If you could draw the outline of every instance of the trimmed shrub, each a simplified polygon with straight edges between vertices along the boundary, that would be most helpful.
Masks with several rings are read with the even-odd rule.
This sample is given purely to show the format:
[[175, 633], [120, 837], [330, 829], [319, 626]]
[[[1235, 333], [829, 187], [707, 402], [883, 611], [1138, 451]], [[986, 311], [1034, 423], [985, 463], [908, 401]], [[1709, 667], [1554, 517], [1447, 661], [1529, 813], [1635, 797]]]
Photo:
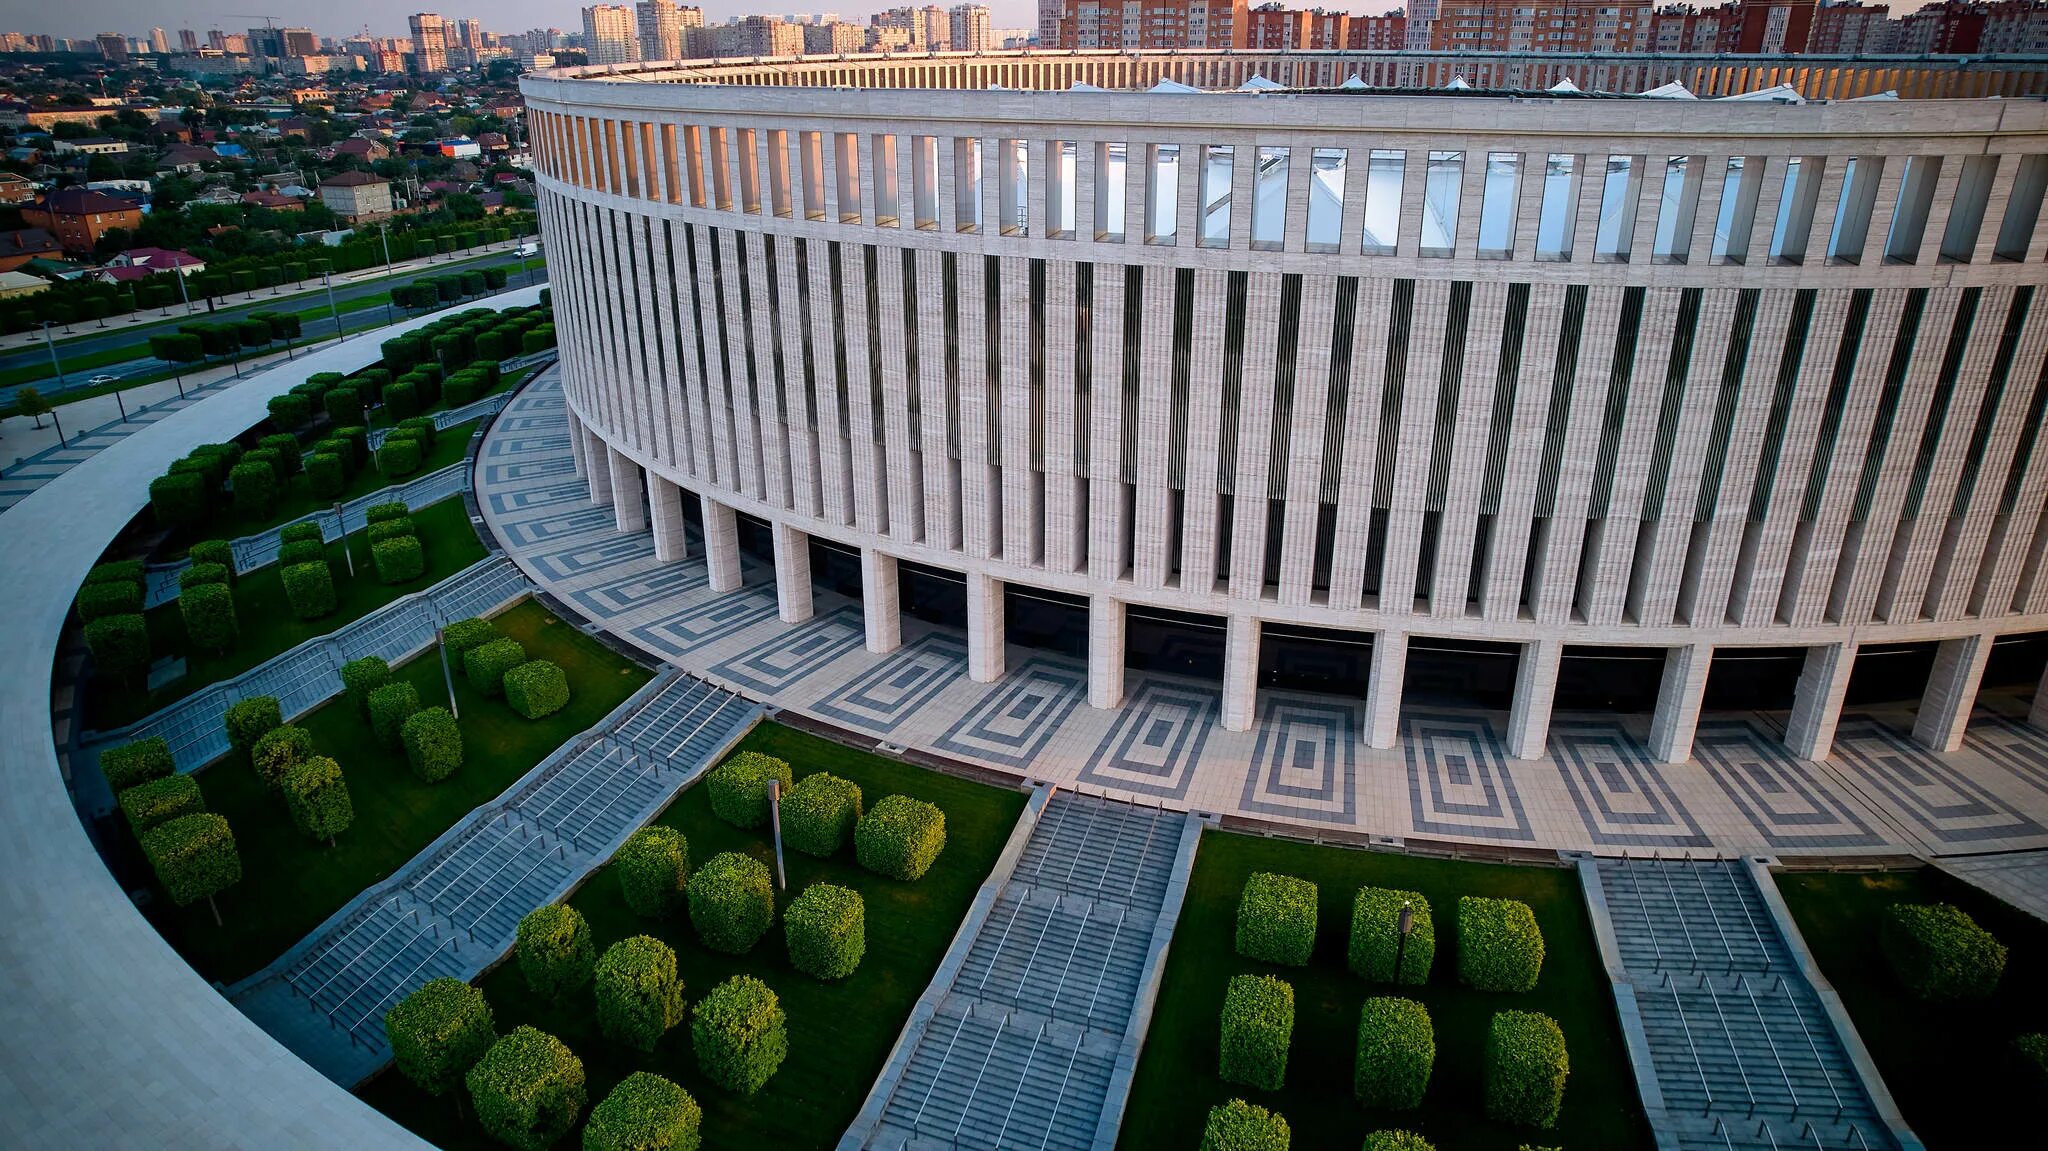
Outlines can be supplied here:
[[146, 568], [140, 559], [101, 562], [90, 568], [83, 582], [84, 586], [103, 584], [141, 584], [146, 578]]
[[[1399, 983], [1416, 987], [1427, 983], [1433, 960], [1435, 943], [1430, 904], [1419, 892], [1362, 886], [1355, 896], [1347, 962], [1351, 972], [1373, 982], [1396, 983], [1396, 959], [1400, 959]], [[1400, 942], [1399, 917], [1404, 904], [1413, 911], [1412, 929], [1403, 951]]]
[[418, 435], [411, 437], [421, 440], [425, 449], [431, 449], [435, 444], [438, 430], [434, 418], [429, 416], [420, 416], [406, 419], [400, 422], [395, 430], [395, 434], [414, 432]]
[[425, 340], [414, 332], [388, 339], [380, 344], [381, 358], [386, 369], [395, 373], [404, 372], [423, 360], [428, 351]]
[[1360, 1010], [1354, 1078], [1354, 1095], [1362, 1105], [1373, 1108], [1412, 1109], [1420, 1106], [1432, 1075], [1435, 1050], [1432, 1021], [1425, 1005], [1409, 999], [1394, 997], [1368, 998]]
[[190, 775], [175, 774], [129, 787], [118, 795], [118, 804], [134, 832], [139, 835], [172, 819], [205, 812], [206, 808], [199, 784]]
[[776, 1073], [787, 1054], [786, 1017], [774, 992], [757, 978], [739, 974], [718, 985], [697, 1004], [692, 1027], [693, 1048], [701, 1071], [709, 1080], [728, 1090], [750, 1096]]
[[295, 616], [303, 620], [316, 619], [332, 613], [338, 604], [330, 565], [323, 559], [317, 562], [295, 564], [282, 569], [281, 578], [288, 601]]
[[270, 398], [267, 406], [272, 421], [281, 427], [290, 428], [301, 427], [311, 419], [312, 402], [308, 396], [288, 393]]
[[366, 656], [346, 663], [341, 667], [340, 675], [345, 693], [365, 720], [369, 718], [368, 701], [371, 692], [389, 682], [392, 675], [387, 662], [380, 657]]
[[479, 1061], [496, 1040], [493, 1013], [481, 989], [450, 977], [439, 977], [424, 984], [386, 1012], [383, 1024], [397, 1069], [416, 1085], [431, 1095], [442, 1095], [460, 1083], [464, 1074]]
[[607, 949], [595, 964], [593, 981], [598, 1023], [605, 1037], [644, 1052], [651, 1052], [665, 1033], [684, 1019], [683, 985], [677, 974], [675, 952], [666, 944], [644, 934], [617, 942]]
[[407, 717], [400, 726], [400, 738], [413, 773], [424, 782], [434, 783], [453, 775], [461, 766], [464, 759], [463, 737], [456, 720], [447, 708], [437, 706], [418, 711]]
[[1466, 896], [1460, 899], [1458, 911], [1458, 972], [1461, 980], [1479, 991], [1526, 992], [1536, 987], [1546, 953], [1543, 938], [1532, 909], [1523, 902]]
[[1504, 1010], [1493, 1015], [1487, 1044], [1485, 1082], [1487, 1114], [1496, 1120], [1541, 1128], [1552, 1128], [1560, 1111], [1569, 1067], [1565, 1038], [1555, 1021], [1545, 1014]]
[[217, 584], [225, 586], [230, 583], [228, 569], [221, 564], [213, 563], [194, 563], [179, 572], [179, 580], [181, 595], [185, 590], [204, 585]]
[[334, 435], [348, 445], [350, 457], [358, 470], [369, 461], [368, 429], [360, 424], [337, 429]]
[[498, 633], [494, 625], [486, 619], [473, 617], [452, 622], [443, 629], [442, 641], [450, 658], [458, 661], [466, 652], [497, 637]]
[[209, 898], [241, 880], [241, 865], [231, 829], [225, 818], [212, 812], [181, 816], [159, 825], [140, 836], [141, 847], [158, 880], [178, 907]]
[[412, 475], [420, 469], [422, 458], [422, 446], [414, 439], [389, 436], [384, 441], [378, 453], [378, 467], [388, 476], [401, 478]]
[[652, 824], [637, 831], [625, 841], [611, 859], [610, 868], [618, 878], [623, 900], [634, 914], [648, 918], [664, 917], [683, 905], [689, 872], [687, 839], [678, 829], [661, 824]]
[[899, 795], [890, 795], [877, 802], [858, 822], [855, 833], [856, 857], [861, 865], [872, 872], [900, 880], [913, 881], [922, 877], [938, 859], [946, 844], [945, 815], [936, 805]]
[[1406, 1130], [1392, 1129], [1368, 1133], [1364, 1140], [1361, 1151], [1436, 1151], [1434, 1144], [1417, 1134]]
[[320, 450], [307, 459], [306, 468], [308, 487], [312, 494], [323, 499], [332, 499], [340, 495], [345, 488], [349, 477], [349, 472], [341, 455]]
[[686, 889], [690, 919], [701, 941], [709, 948], [731, 954], [745, 954], [772, 925], [774, 914], [773, 886], [766, 865], [748, 856], [730, 851], [713, 857], [688, 878]]
[[398, 538], [417, 538], [417, 529], [413, 520], [406, 518], [385, 521], [368, 525], [366, 529], [367, 537], [373, 545], [384, 540]]
[[444, 398], [449, 408], [460, 408], [476, 400], [483, 392], [486, 386], [484, 379], [479, 375], [464, 370], [451, 376], [444, 383]]
[[279, 529], [280, 542], [286, 544], [308, 542], [324, 545], [324, 530], [318, 522], [302, 520], [287, 524]]
[[[373, 367], [365, 369], [350, 377], [348, 383], [359, 392], [361, 400], [365, 404], [381, 401], [382, 391], [395, 377], [392, 371], [383, 367]], [[362, 426], [362, 420], [355, 420], [343, 424], [342, 426]]]
[[544, 660], [534, 660], [520, 664], [504, 674], [501, 685], [508, 706], [516, 713], [529, 720], [541, 718], [558, 711], [570, 701], [570, 691], [565, 672], [555, 662]]
[[207, 654], [218, 654], [233, 648], [239, 634], [233, 594], [224, 583], [211, 583], [183, 590], [179, 598], [180, 613], [189, 640], [196, 649]]
[[139, 582], [88, 583], [80, 588], [76, 598], [76, 610], [81, 621], [86, 622], [113, 615], [132, 614], [142, 612], [144, 598], [142, 586]]
[[383, 398], [387, 415], [396, 420], [418, 415], [422, 407], [416, 383], [411, 377], [399, 379], [383, 389]]
[[259, 441], [260, 448], [274, 452], [279, 476], [286, 479], [297, 474], [301, 469], [302, 449], [297, 437], [286, 432], [262, 437]]
[[1225, 1080], [1270, 1091], [1279, 1090], [1284, 1085], [1290, 1040], [1294, 1025], [1294, 993], [1291, 985], [1274, 977], [1262, 975], [1236, 975], [1229, 980], [1220, 1018], [1219, 1076]]
[[215, 539], [202, 541], [192, 544], [188, 549], [187, 554], [193, 565], [219, 565], [225, 569], [228, 583], [233, 584], [236, 578], [236, 563], [232, 545], [229, 541]]
[[372, 505], [365, 509], [365, 522], [372, 524], [408, 519], [411, 513], [407, 504], [397, 499]]
[[419, 577], [425, 570], [424, 552], [418, 540], [409, 536], [381, 541], [372, 545], [371, 552], [380, 582], [387, 584], [403, 583]]
[[402, 731], [404, 723], [421, 709], [417, 689], [408, 681], [399, 680], [387, 683], [371, 691], [367, 698], [366, 709], [372, 733], [378, 742], [388, 749], [397, 750], [402, 746]]
[[99, 674], [113, 680], [130, 681], [146, 669], [150, 660], [150, 649], [145, 618], [139, 612], [101, 617], [86, 623], [83, 629], [84, 638]]
[[586, 1082], [583, 1064], [558, 1038], [524, 1024], [493, 1043], [464, 1077], [479, 1126], [495, 1139], [521, 1151], [543, 1151], [564, 1137], [574, 1126], [586, 1102]]
[[669, 1080], [647, 1072], [634, 1072], [621, 1081], [591, 1112], [583, 1136], [583, 1151], [696, 1151], [700, 1144], [701, 1108], [688, 1092]]
[[281, 789], [294, 824], [304, 833], [315, 840], [326, 839], [331, 846], [337, 836], [351, 825], [353, 818], [352, 802], [340, 765], [330, 757], [314, 756], [288, 769]]
[[1235, 945], [1238, 955], [1281, 965], [1306, 966], [1313, 950], [1317, 926], [1317, 885], [1296, 877], [1260, 872], [1249, 877], [1243, 889], [1237, 915]]
[[107, 748], [100, 753], [98, 762], [111, 790], [117, 794], [131, 787], [173, 774], [176, 769], [175, 760], [164, 737], [151, 737]]
[[792, 967], [822, 980], [839, 980], [851, 975], [859, 966], [865, 951], [865, 927], [864, 900], [858, 891], [827, 883], [816, 883], [807, 888], [784, 910], [786, 943]]
[[1199, 1151], [1288, 1151], [1291, 1138], [1289, 1126], [1281, 1115], [1238, 1098], [1212, 1108], [1206, 1121]]
[[2022, 1077], [2028, 1086], [2036, 1090], [2048, 1088], [2048, 1033], [2030, 1033], [2016, 1037], [2011, 1044], [2014, 1057], [2020, 1069]]
[[283, 724], [279, 702], [274, 696], [252, 696], [232, 704], [224, 711], [223, 720], [232, 748], [249, 753], [262, 737]]
[[579, 911], [565, 904], [552, 904], [531, 911], [520, 921], [517, 931], [516, 953], [520, 968], [529, 986], [535, 993], [547, 998], [557, 998], [580, 987], [592, 977], [595, 955], [588, 924]]
[[322, 404], [332, 424], [336, 427], [359, 423], [363, 420], [363, 397], [356, 387], [334, 387], [322, 397]]
[[779, 779], [784, 794], [790, 790], [793, 775], [787, 762], [758, 752], [744, 751], [731, 757], [712, 772], [706, 782], [713, 812], [728, 824], [745, 829], [765, 827], [769, 817], [767, 789], [769, 778]]
[[276, 506], [278, 482], [276, 474], [268, 464], [257, 462], [249, 462], [235, 465], [230, 474], [236, 512], [247, 519], [263, 519], [273, 514]]
[[462, 662], [465, 676], [472, 686], [486, 695], [501, 695], [505, 673], [526, 662], [524, 647], [516, 640], [506, 636], [469, 649], [463, 653]]
[[294, 541], [280, 544], [277, 563], [287, 566], [295, 566], [312, 563], [325, 563], [327, 554], [325, 544], [314, 541]]
[[260, 463], [271, 470], [273, 478], [281, 485], [286, 474], [282, 460], [274, 449], [260, 448], [246, 453], [243, 459], [243, 465]]
[[1902, 985], [1919, 999], [1946, 1001], [1987, 998], [1996, 988], [2006, 964], [2008, 949], [1963, 910], [1949, 903], [1900, 904], [1889, 906], [1880, 927], [1880, 942], [1886, 961]]
[[150, 482], [149, 489], [150, 502], [157, 525], [172, 532], [197, 527], [206, 517], [208, 483], [203, 475], [191, 472], [172, 472]]
[[793, 849], [819, 857], [830, 857], [846, 843], [862, 813], [862, 792], [856, 783], [820, 771], [805, 777], [782, 795], [781, 803], [781, 824], [785, 842]]
[[267, 732], [255, 742], [250, 752], [251, 765], [268, 790], [280, 789], [287, 772], [314, 756], [314, 742], [310, 733], [304, 729], [290, 724], [282, 724]]

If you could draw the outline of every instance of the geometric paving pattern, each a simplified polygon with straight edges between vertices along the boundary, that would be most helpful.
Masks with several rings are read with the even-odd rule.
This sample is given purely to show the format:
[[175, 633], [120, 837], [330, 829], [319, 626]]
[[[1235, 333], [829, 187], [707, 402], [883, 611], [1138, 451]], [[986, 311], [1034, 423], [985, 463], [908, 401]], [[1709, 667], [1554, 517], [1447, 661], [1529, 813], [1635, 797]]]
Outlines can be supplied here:
[[594, 617], [606, 619], [622, 615], [639, 608], [664, 602], [682, 593], [693, 591], [708, 584], [708, 573], [700, 566], [671, 565], [639, 570], [568, 592], [566, 598], [578, 604]]
[[714, 673], [750, 689], [767, 693], [782, 691], [825, 667], [840, 656], [865, 644], [865, 627], [859, 610], [844, 607], [797, 626], [782, 630], [769, 639], [714, 666]]
[[1357, 708], [1337, 701], [1269, 695], [1259, 715], [1258, 736], [1240, 803], [1244, 809], [1272, 815], [1348, 825], [1356, 822], [1356, 749], [1359, 738]]
[[571, 507], [550, 515], [507, 524], [506, 539], [515, 546], [525, 547], [563, 536], [580, 534], [614, 521], [614, 514], [609, 507]]
[[533, 554], [528, 558], [548, 578], [566, 580], [595, 571], [650, 557], [654, 554], [654, 541], [650, 534], [618, 535], [567, 545], [557, 551]]
[[1965, 739], [1971, 748], [2041, 792], [2048, 793], [2048, 734], [2021, 722], [1979, 711], [1973, 718]]
[[1661, 847], [1706, 847], [1712, 845], [1632, 735], [1613, 721], [1561, 720], [1551, 724], [1550, 748], [1571, 798], [1593, 841], [1606, 846]]
[[1535, 835], [1506, 763], [1504, 749], [1487, 717], [1468, 714], [1412, 711], [1403, 714], [1403, 749], [1407, 761], [1412, 827], [1416, 833], [1469, 836], [1499, 841], [1534, 842]]
[[1069, 662], [1035, 657], [1014, 668], [997, 687], [963, 715], [936, 743], [938, 748], [1022, 769], [1030, 765], [1086, 693], [1086, 671]]
[[1116, 722], [1081, 773], [1081, 780], [1144, 794], [1179, 799], [1186, 794], [1201, 753], [1214, 728], [1221, 700], [1216, 690], [1183, 683], [1147, 680], [1130, 693]]
[[887, 736], [966, 672], [966, 645], [954, 636], [934, 632], [906, 645], [816, 704], [810, 709], [841, 724]]
[[692, 605], [654, 622], [632, 629], [633, 636], [673, 656], [680, 656], [696, 648], [716, 641], [754, 624], [776, 616], [778, 609], [774, 595], [755, 589], [743, 589], [717, 599]]
[[586, 486], [579, 481], [551, 486], [510, 491], [493, 491], [488, 498], [492, 510], [503, 515], [540, 507], [580, 503], [587, 499], [588, 491]]
[[1844, 717], [1836, 733], [1833, 758], [1863, 783], [1884, 796], [1891, 808], [1911, 820], [1924, 834], [1943, 843], [1958, 844], [2041, 833], [2041, 826], [1929, 751], [1914, 744], [1878, 720], [1860, 717]]
[[1881, 846], [1885, 841], [1818, 776], [1814, 768], [1792, 756], [1780, 742], [1753, 722], [1745, 720], [1709, 720], [1700, 722], [1692, 750], [1714, 782], [1771, 847], [1781, 849], [1825, 850]]

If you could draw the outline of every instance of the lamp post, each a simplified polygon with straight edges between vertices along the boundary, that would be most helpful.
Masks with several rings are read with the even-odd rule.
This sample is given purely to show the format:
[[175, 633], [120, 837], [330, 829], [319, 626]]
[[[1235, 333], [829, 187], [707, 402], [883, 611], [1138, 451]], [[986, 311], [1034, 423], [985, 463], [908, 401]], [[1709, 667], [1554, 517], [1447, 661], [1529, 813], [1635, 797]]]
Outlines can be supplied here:
[[[453, 686], [452, 674], [445, 642], [445, 630], [437, 620], [435, 631], [436, 644], [439, 654], [452, 718], [459, 720], [459, 706]], [[438, 617], [439, 611], [438, 605], [435, 610]]]
[[331, 275], [331, 270], [322, 270], [323, 280], [331, 315], [336, 331], [337, 342], [345, 341], [346, 335], [338, 310], [332, 288]]
[[1394, 983], [1399, 986], [1405, 958], [1405, 949], [1414, 927], [1414, 913], [1411, 902], [1404, 900], [1398, 916], [1397, 925], [1397, 953], [1394, 974]]
[[350, 579], [353, 581], [355, 574], [352, 551], [350, 547], [342, 503], [337, 501], [333, 508], [336, 519], [337, 532], [342, 545]]
[[51, 331], [52, 321], [45, 320], [41, 322], [56, 377], [56, 390], [62, 391], [64, 383], [64, 374]]
[[768, 782], [768, 798], [771, 810], [771, 824], [774, 834], [774, 846], [776, 865], [777, 886], [779, 890], [787, 890], [779, 815], [780, 786], [779, 779], [771, 778]]

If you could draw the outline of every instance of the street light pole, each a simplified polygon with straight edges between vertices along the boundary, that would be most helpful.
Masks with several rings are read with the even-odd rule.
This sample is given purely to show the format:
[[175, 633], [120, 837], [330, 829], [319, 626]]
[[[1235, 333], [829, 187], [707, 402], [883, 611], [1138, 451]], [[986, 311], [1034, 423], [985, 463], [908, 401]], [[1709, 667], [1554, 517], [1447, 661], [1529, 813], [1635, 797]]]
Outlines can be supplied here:
[[342, 503], [338, 501], [334, 504], [338, 536], [342, 545], [350, 579], [354, 581], [355, 573], [352, 550], [349, 544], [348, 536]]
[[323, 270], [323, 281], [330, 307], [330, 311], [336, 331], [337, 342], [345, 340], [346, 334], [339, 316], [332, 288], [331, 277], [331, 270]]
[[52, 322], [46, 320], [41, 322], [56, 377], [56, 390], [61, 390], [64, 383], [64, 374], [51, 331]]
[[1400, 985], [1407, 943], [1414, 926], [1414, 913], [1411, 902], [1404, 900], [1398, 916], [1397, 925], [1397, 952], [1393, 983]]

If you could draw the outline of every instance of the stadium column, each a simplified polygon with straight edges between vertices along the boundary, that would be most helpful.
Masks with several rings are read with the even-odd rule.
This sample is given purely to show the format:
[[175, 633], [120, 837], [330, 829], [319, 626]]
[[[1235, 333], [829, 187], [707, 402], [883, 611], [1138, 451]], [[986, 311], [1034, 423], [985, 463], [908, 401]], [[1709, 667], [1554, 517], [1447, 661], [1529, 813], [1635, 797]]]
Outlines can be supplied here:
[[812, 582], [808, 534], [780, 522], [771, 525], [777, 594], [780, 619], [786, 623], [799, 623], [809, 620], [814, 614]]
[[737, 590], [741, 584], [741, 572], [738, 548], [736, 514], [732, 508], [705, 497], [700, 496], [709, 588], [714, 594]]
[[1097, 595], [1090, 598], [1089, 615], [1089, 700], [1092, 707], [1106, 709], [1119, 707], [1123, 701], [1125, 689], [1127, 606], [1121, 601], [1109, 596]]
[[1913, 729], [1913, 738], [1924, 747], [1940, 752], [1953, 752], [1961, 744], [1992, 646], [1992, 636], [1979, 634], [1940, 641]]
[[895, 651], [901, 644], [901, 613], [900, 609], [897, 559], [871, 548], [863, 548], [861, 554], [862, 596], [867, 651], [880, 654]]
[[1511, 758], [1525, 760], [1540, 759], [1545, 752], [1563, 643], [1554, 639], [1540, 639], [1526, 643], [1519, 658], [1509, 722], [1507, 753]]
[[1403, 693], [1408, 637], [1405, 633], [1384, 632], [1374, 637], [1366, 707], [1368, 724], [1367, 741], [1369, 746], [1378, 749], [1393, 748], [1397, 741], [1401, 701]]
[[566, 424], [571, 452], [574, 475], [581, 477], [586, 474], [585, 455], [585, 430], [583, 424], [572, 409], [568, 409], [565, 403]]
[[1690, 759], [1708, 674], [1712, 663], [1713, 649], [1711, 644], [1693, 644], [1667, 650], [1650, 736], [1650, 754], [1655, 761], [1666, 764], [1684, 763]]
[[972, 682], [988, 683], [1000, 680], [1005, 673], [1004, 582], [982, 573], [970, 571], [966, 573], [968, 649], [968, 671]]
[[584, 439], [584, 450], [589, 496], [592, 503], [600, 506], [612, 503], [611, 472], [606, 462], [610, 448], [600, 437], [586, 428], [583, 433]]
[[1856, 645], [1851, 642], [1810, 647], [1795, 691], [1794, 706], [1785, 737], [1787, 749], [1800, 759], [1819, 760], [1829, 757], [1849, 679], [1855, 663]]
[[635, 533], [646, 529], [648, 524], [642, 484], [638, 467], [628, 456], [614, 449], [607, 448], [609, 484], [612, 495], [616, 528], [620, 533]]
[[1233, 614], [1227, 620], [1221, 712], [1223, 729], [1230, 731], [1249, 731], [1255, 714], [1261, 626], [1257, 618]]
[[2027, 721], [2032, 726], [2042, 729], [2048, 729], [2048, 673], [2044, 673], [2042, 680], [2033, 697]]
[[681, 488], [648, 469], [646, 473], [648, 502], [657, 563], [677, 562], [686, 558], [687, 548]]

